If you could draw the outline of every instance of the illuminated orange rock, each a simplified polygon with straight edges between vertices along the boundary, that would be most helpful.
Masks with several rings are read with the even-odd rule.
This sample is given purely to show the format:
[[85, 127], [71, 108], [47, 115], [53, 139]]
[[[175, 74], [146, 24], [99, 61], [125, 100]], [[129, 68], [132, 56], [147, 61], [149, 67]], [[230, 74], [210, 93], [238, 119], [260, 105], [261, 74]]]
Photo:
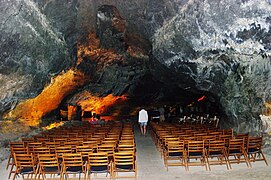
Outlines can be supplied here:
[[[98, 97], [94, 95], [93, 95], [87, 91], [85, 91], [81, 93], [76, 96], [80, 96], [80, 97], [74, 97], [80, 100], [77, 101], [77, 104], [81, 106], [83, 111], [91, 111], [94, 113], [98, 114], [102, 114], [106, 113], [109, 109], [114, 107], [121, 103], [125, 102], [127, 99], [128, 98], [124, 95], [120, 96], [114, 96], [111, 94], [108, 95], [104, 97]], [[114, 112], [116, 113], [111, 115], [115, 116], [113, 115], [118, 115], [118, 112]], [[84, 99], [80, 99], [81, 96], [82, 97], [84, 97]]]
[[22, 120], [26, 124], [31, 126], [35, 126], [39, 124], [41, 118], [48, 113], [56, 109], [59, 105], [63, 99], [67, 95], [72, 92], [85, 83], [85, 79], [84, 74], [78, 71], [70, 70], [65, 73], [61, 74], [54, 78], [50, 84], [46, 87], [44, 89], [38, 96], [32, 99], [29, 99], [18, 104], [15, 109], [6, 114], [4, 118], [18, 119]]
[[265, 115], [266, 115], [270, 116], [271, 114], [271, 102], [265, 102], [264, 105], [265, 105], [265, 109], [263, 113]]

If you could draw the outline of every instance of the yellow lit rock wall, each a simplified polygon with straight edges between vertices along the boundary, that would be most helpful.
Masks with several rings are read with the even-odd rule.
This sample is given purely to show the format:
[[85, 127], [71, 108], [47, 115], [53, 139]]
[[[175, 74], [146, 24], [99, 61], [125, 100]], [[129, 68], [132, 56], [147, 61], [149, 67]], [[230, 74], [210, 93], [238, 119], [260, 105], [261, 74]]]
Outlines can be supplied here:
[[31, 126], [35, 126], [39, 124], [41, 118], [48, 113], [56, 109], [59, 105], [65, 96], [72, 92], [76, 89], [81, 86], [85, 83], [85, 79], [84, 74], [78, 71], [70, 70], [65, 73], [61, 74], [54, 78], [48, 86], [44, 88], [44, 90], [36, 97], [32, 99], [29, 99], [18, 104], [15, 109], [6, 114], [4, 118], [19, 119], [26, 124]]

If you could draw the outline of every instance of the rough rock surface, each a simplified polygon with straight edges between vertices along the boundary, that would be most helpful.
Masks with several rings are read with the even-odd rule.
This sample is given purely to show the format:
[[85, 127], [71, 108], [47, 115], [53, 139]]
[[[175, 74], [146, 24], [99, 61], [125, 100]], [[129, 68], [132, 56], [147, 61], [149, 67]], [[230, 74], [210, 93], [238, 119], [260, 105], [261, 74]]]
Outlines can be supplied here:
[[[42, 90], [50, 78], [66, 68], [75, 67], [93, 76], [93, 81], [85, 88], [102, 95], [112, 93], [116, 95], [127, 93], [133, 97], [157, 101], [178, 96], [193, 98], [200, 94], [207, 94], [209, 98], [218, 104], [219, 108], [225, 116], [222, 122], [224, 127], [233, 127], [239, 132], [252, 131], [261, 131], [262, 123], [259, 116], [262, 112], [266, 103], [270, 104], [271, 62], [270, 58], [271, 42], [271, 32], [270, 28], [271, 20], [271, 5], [269, 0], [208, 0], [204, 1], [190, 0], [181, 1], [171, 0], [139, 0], [135, 1], [117, 0], [67, 0], [63, 1], [57, 0], [1, 0], [0, 52], [0, 114], [16, 107], [17, 103], [23, 99], [34, 97]], [[77, 50], [76, 44], [94, 31], [101, 42], [97, 48], [102, 54], [95, 58], [86, 55], [84, 61], [78, 63]], [[97, 60], [103, 60], [108, 63], [103, 63]], [[98, 70], [96, 65], [102, 65]]]
[[51, 24], [35, 3], [30, 0], [17, 0], [11, 1], [5, 0], [1, 0], [0, 7], [1, 11], [0, 12], [1, 21], [0, 28], [1, 33], [0, 34], [0, 79], [1, 83], [0, 90], [0, 112], [6, 111], [7, 109], [14, 108], [18, 102], [22, 99], [36, 96], [43, 88], [48, 81], [49, 77], [54, 75], [71, 64], [65, 40], [61, 35]]

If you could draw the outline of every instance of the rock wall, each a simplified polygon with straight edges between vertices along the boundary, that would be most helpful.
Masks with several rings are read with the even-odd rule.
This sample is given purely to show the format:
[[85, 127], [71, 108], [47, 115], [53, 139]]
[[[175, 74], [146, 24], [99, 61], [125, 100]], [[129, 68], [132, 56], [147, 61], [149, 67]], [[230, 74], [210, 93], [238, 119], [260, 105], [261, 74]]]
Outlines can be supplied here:
[[48, 79], [67, 67], [72, 63], [69, 59], [67, 45], [62, 35], [57, 31], [55, 29], [38, 7], [36, 3], [30, 0], [16, 0], [12, 1], [6, 0], [1, 0], [0, 7], [0, 15], [1, 19], [0, 32], [0, 79], [1, 83], [0, 90], [0, 112], [2, 112], [15, 107], [18, 101], [22, 99], [36, 96], [43, 88], [46, 83], [48, 83]]
[[[153, 37], [153, 51], [158, 60], [177, 72], [181, 72], [185, 69], [191, 73], [187, 73], [195, 83], [198, 90], [204, 90], [215, 94], [226, 114], [228, 116], [227, 121], [223, 121], [225, 126], [235, 127], [236, 131], [243, 132], [260, 130], [262, 126], [259, 116], [262, 112], [262, 107], [265, 101], [270, 101], [270, 83], [266, 82], [271, 82], [270, 75], [270, 47], [271, 43], [270, 18], [271, 6], [269, 1], [255, 0], [240, 1], [230, 0], [224, 0], [220, 1], [212, 0], [202, 1], [190, 0], [183, 6], [181, 6], [177, 14], [172, 18], [163, 24], [161, 28], [157, 30]], [[196, 66], [196, 70], [187, 65], [187, 62]]]
[[[100, 82], [100, 88], [91, 90], [103, 94], [113, 93], [119, 95], [127, 92], [133, 95], [142, 86], [141, 82], [154, 82], [156, 88], [148, 87], [148, 95], [152, 94], [151, 98], [161, 99], [170, 93], [167, 89], [176, 89], [172, 92], [183, 92], [187, 90], [192, 93], [203, 92], [210, 95], [222, 108], [226, 118], [222, 121], [224, 127], [234, 127], [238, 131], [260, 131], [262, 127], [262, 122], [259, 117], [266, 103], [270, 103], [270, 82], [271, 18], [271, 5], [269, 0], [207, 0], [203, 1], [193, 0], [178, 1], [174, 0], [140, 0], [134, 1], [118, 0], [14, 0], [1, 0], [0, 9], [0, 42], [0, 83], [0, 114], [15, 107], [23, 99], [35, 97], [39, 94], [50, 79], [61, 71], [77, 65], [77, 42], [94, 31], [102, 41], [103, 54], [108, 48], [117, 51], [129, 61], [128, 65], [108, 60], [113, 63], [101, 72], [91, 74]], [[109, 5], [118, 15], [118, 27], [114, 30], [116, 24], [111, 25], [108, 31], [104, 31], [107, 27], [101, 26], [103, 22], [96, 13], [103, 15], [102, 5]], [[112, 80], [119, 82], [115, 87]], [[101, 56], [96, 59], [109, 59]], [[125, 29], [120, 28], [125, 24]], [[135, 71], [132, 66], [137, 66]], [[115, 42], [119, 43], [114, 47]], [[102, 30], [103, 34], [99, 34]]]

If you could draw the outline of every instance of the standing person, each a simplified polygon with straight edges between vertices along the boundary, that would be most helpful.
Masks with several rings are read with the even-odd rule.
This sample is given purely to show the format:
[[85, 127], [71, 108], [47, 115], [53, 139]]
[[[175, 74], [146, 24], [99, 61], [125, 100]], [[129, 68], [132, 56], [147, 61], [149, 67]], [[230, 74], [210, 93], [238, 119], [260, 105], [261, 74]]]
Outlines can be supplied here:
[[143, 108], [139, 111], [139, 116], [138, 121], [140, 125], [141, 134], [145, 136], [146, 134], [146, 128], [148, 120], [148, 115], [147, 111]]
[[160, 122], [164, 122], [165, 120], [165, 114], [164, 116], [165, 112], [165, 109], [162, 107], [159, 108], [160, 118]]

